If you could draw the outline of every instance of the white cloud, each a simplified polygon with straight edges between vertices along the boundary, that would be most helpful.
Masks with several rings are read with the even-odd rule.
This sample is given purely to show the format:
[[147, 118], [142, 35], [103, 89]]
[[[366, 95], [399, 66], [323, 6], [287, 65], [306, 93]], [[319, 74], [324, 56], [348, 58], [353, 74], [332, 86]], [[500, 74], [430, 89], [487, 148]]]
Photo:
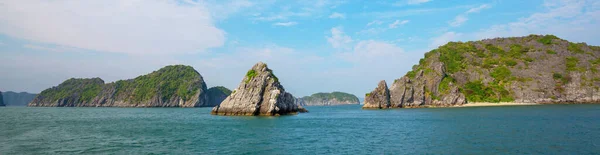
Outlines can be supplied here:
[[353, 41], [351, 37], [345, 34], [342, 27], [334, 27], [329, 31], [331, 31], [331, 35], [330, 37], [326, 37], [328, 42], [330, 43], [333, 48], [347, 48], [347, 45]]
[[[248, 0], [223, 1], [217, 0], [206, 0], [208, 1], [203, 1], [206, 6], [210, 6], [210, 11], [212, 16], [216, 19], [225, 19], [231, 15], [244, 11], [251, 8], [255, 8], [258, 5], [262, 6], [267, 5], [271, 3], [270, 1], [258, 1], [252, 2]], [[183, 0], [187, 2], [194, 4], [194, 3], [199, 4], [198, 2], [194, 2], [189, 0]]]
[[168, 1], [157, 0], [139, 1], [106, 0], [98, 1], [57, 1], [35, 0], [4, 0], [0, 6], [0, 33], [32, 41], [93, 50], [99, 51], [137, 54], [158, 53], [162, 54], [173, 53], [181, 53], [200, 52], [210, 48], [223, 46], [225, 39], [225, 32], [215, 26], [208, 9], [202, 4], [193, 2], [189, 3], [174, 0]]
[[378, 61], [378, 59], [382, 59], [384, 57], [394, 57], [404, 52], [403, 48], [398, 47], [393, 44], [381, 41], [371, 40], [365, 40], [363, 41], [359, 41], [353, 48], [352, 52], [345, 52], [340, 55], [345, 60], [357, 63], [359, 62], [372, 61]]
[[495, 25], [477, 32], [472, 35], [472, 39], [478, 39], [498, 37], [519, 36], [523, 36], [531, 34], [553, 34], [565, 39], [578, 42], [585, 41], [596, 45], [600, 44], [600, 39], [596, 36], [600, 36], [600, 31], [597, 31], [600, 21], [600, 1], [581, 1], [559, 0], [547, 0], [543, 5], [546, 9], [542, 12], [534, 13], [528, 17], [519, 19], [517, 21], [505, 24]]
[[334, 19], [336, 18], [345, 19], [345, 15], [341, 13], [335, 12], [333, 13], [328, 17]]
[[451, 41], [458, 41], [460, 37], [464, 36], [463, 35], [462, 33], [448, 32], [445, 33], [440, 36], [436, 37], [435, 37], [431, 39], [432, 42], [429, 47], [432, 48], [437, 48], [437, 47], [445, 44]]
[[432, 1], [433, 0], [408, 0], [407, 3], [408, 4], [413, 5], [420, 4]]
[[295, 22], [276, 22], [278, 23], [274, 23], [273, 25], [278, 26], [285, 26], [285, 27], [297, 25], [299, 23]]
[[463, 15], [459, 15], [457, 16], [456, 16], [454, 20], [449, 22], [449, 25], [453, 27], [457, 27], [462, 25], [462, 24], [468, 20], [468, 18], [467, 18]]
[[484, 9], [492, 8], [491, 7], [491, 6], [487, 4], [482, 4], [484, 5], [481, 5], [478, 7], [473, 8], [469, 9], [466, 13], [468, 14], [473, 13], [477, 13]]
[[398, 6], [413, 5], [417, 5], [433, 1], [431, 0], [400, 0], [402, 1], [398, 1], [394, 3], [393, 2], [393, 6]]
[[453, 20], [448, 22], [449, 25], [453, 27], [457, 27], [460, 26], [468, 20], [468, 15], [474, 13], [479, 13], [481, 10], [490, 8], [492, 7], [488, 4], [484, 4], [477, 7], [474, 7], [465, 12], [461, 14], [456, 16]]
[[383, 24], [383, 22], [379, 20], [374, 20], [374, 21], [367, 23], [366, 27], [367, 25], [367, 27], [373, 25], [379, 25]]
[[409, 20], [405, 20], [399, 21], [401, 20], [397, 20], [391, 24], [390, 23], [388, 27], [392, 29], [395, 28], [396, 28], [400, 25], [403, 25], [409, 22]]

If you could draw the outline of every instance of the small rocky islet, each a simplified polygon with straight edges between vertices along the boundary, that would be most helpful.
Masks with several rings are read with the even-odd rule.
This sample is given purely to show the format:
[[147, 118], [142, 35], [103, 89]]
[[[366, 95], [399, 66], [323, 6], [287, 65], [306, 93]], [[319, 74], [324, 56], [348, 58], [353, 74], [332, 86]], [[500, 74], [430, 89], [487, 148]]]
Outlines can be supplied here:
[[504, 102], [550, 104], [579, 103], [600, 103], [600, 75], [598, 71], [600, 67], [600, 47], [587, 45], [586, 43], [575, 43], [564, 40], [552, 35], [531, 35], [523, 37], [499, 38], [465, 42], [451, 42], [427, 53], [423, 59], [401, 78], [395, 80], [389, 88], [385, 81], [381, 81], [373, 92], [365, 94], [365, 103], [363, 108], [370, 109], [432, 107], [440, 107], [460, 105], [476, 102]]
[[219, 105], [215, 106], [212, 110], [211, 114], [216, 115], [235, 115], [258, 116], [258, 115], [265, 116], [272, 116], [294, 114], [308, 111], [301, 106], [297, 104], [297, 99], [291, 94], [285, 91], [284, 87], [280, 84], [279, 80], [275, 75], [271, 69], [269, 69], [265, 63], [259, 62], [252, 67], [246, 74], [237, 88]]

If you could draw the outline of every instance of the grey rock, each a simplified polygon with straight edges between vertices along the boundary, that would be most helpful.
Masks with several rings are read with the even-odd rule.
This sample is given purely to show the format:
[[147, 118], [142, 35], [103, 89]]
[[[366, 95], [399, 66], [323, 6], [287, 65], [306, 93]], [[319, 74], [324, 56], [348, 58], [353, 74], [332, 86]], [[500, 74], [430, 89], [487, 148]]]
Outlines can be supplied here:
[[251, 116], [262, 115], [273, 116], [291, 114], [295, 114], [299, 112], [308, 112], [303, 107], [296, 104], [297, 100], [293, 95], [285, 91], [282, 85], [280, 85], [279, 80], [267, 66], [266, 64], [259, 62], [250, 69], [237, 88], [219, 105], [214, 107], [211, 113], [215, 115], [244, 115]]
[[382, 109], [389, 108], [391, 107], [390, 100], [390, 92], [385, 81], [383, 80], [379, 82], [378, 86], [375, 90], [370, 93], [366, 94], [365, 100], [364, 104], [362, 108], [365, 109]]

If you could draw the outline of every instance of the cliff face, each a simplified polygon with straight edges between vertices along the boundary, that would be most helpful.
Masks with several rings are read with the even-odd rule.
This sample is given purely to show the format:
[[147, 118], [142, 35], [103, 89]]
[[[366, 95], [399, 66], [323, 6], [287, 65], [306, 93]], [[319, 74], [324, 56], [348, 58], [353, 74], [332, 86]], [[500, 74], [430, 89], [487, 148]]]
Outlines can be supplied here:
[[330, 106], [337, 105], [356, 104], [360, 104], [360, 102], [358, 98], [354, 95], [342, 92], [333, 92], [331, 93], [317, 93], [313, 94], [310, 96], [306, 96], [299, 99], [302, 103], [303, 105], [301, 106]]
[[208, 102], [208, 106], [209, 106], [213, 107], [218, 105], [224, 100], [231, 94], [231, 90], [228, 89], [222, 86], [215, 86], [217, 87], [213, 87], [207, 90], [207, 95], [209, 98]]
[[194, 107], [207, 106], [206, 86], [201, 75], [190, 66], [176, 65], [165, 67], [146, 75], [140, 76], [134, 79], [117, 81], [112, 83], [105, 84], [103, 80], [99, 78], [83, 79], [69, 79], [57, 86], [42, 91], [28, 106], [70, 107]]
[[266, 64], [259, 62], [252, 67], [247, 73], [238, 87], [219, 105], [214, 107], [211, 113], [217, 115], [266, 115], [270, 116], [277, 115], [294, 114], [298, 112], [304, 112], [307, 110], [296, 104], [296, 99], [289, 93], [285, 92], [284, 88], [280, 84], [278, 78], [273, 73], [273, 71], [268, 68]]
[[369, 93], [367, 93], [365, 99], [363, 107], [363, 109], [375, 109], [390, 108], [391, 104], [390, 103], [390, 92], [387, 85], [385, 81], [380, 81], [377, 88], [373, 91]]
[[466, 104], [470, 102], [515, 102], [538, 103], [600, 103], [600, 75], [597, 71], [600, 67], [600, 46], [589, 46], [584, 43], [574, 43], [549, 35], [544, 36], [532, 35], [525, 37], [499, 38], [468, 42], [452, 42], [426, 53], [424, 58], [404, 76], [394, 81], [389, 89], [390, 107], [448, 106]]
[[4, 102], [3, 101], [3, 96], [1, 91], [0, 94], [0, 106], [5, 106]]
[[33, 100], [37, 94], [34, 94], [23, 92], [18, 93], [10, 91], [8, 91], [3, 93], [4, 100], [4, 104], [7, 106], [25, 106]]

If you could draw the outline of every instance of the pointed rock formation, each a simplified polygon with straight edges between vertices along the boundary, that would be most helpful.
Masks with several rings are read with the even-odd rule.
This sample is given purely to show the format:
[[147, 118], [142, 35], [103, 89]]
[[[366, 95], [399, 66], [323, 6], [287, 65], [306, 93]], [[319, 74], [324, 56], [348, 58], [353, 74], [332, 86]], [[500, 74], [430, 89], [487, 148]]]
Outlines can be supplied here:
[[273, 73], [273, 71], [268, 68], [266, 64], [259, 62], [252, 67], [247, 73], [238, 87], [219, 105], [213, 108], [211, 113], [217, 115], [247, 115], [251, 116], [262, 115], [272, 116], [277, 115], [294, 114], [298, 112], [307, 112], [307, 110], [296, 104], [296, 99], [289, 93], [285, 92], [284, 88], [280, 84], [277, 77]]
[[367, 93], [365, 99], [363, 107], [363, 109], [375, 109], [390, 108], [391, 104], [390, 103], [390, 92], [385, 81], [386, 80], [383, 80], [379, 82], [378, 86], [375, 90], [370, 93]]

